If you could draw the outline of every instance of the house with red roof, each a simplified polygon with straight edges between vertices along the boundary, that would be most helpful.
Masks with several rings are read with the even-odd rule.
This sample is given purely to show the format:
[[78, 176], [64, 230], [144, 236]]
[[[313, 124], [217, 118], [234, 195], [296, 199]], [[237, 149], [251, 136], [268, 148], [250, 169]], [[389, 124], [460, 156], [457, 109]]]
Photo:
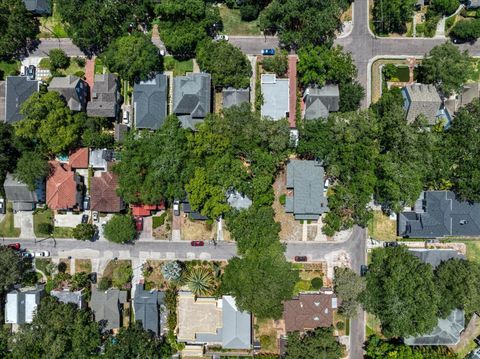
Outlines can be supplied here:
[[81, 206], [83, 194], [83, 185], [81, 176], [73, 171], [70, 165], [62, 163], [58, 161], [49, 161], [50, 167], [50, 174], [47, 179], [46, 194], [46, 203], [49, 208], [55, 210], [67, 210], [76, 209]]
[[89, 149], [85, 147], [86, 148], [79, 148], [71, 151], [69, 155], [69, 158], [68, 162], [71, 168], [74, 169], [87, 169], [89, 165]]
[[161, 204], [156, 205], [136, 204], [131, 205], [132, 212], [133, 216], [138, 217], [144, 217], [149, 216], [153, 213], [150, 212], [164, 210], [165, 206], [163, 202], [159, 203]]
[[90, 188], [91, 210], [101, 212], [106, 212], [110, 213], [115, 212], [119, 212], [124, 209], [124, 201], [118, 196], [116, 192], [118, 185], [118, 176], [112, 172], [101, 172], [99, 176], [91, 177]]

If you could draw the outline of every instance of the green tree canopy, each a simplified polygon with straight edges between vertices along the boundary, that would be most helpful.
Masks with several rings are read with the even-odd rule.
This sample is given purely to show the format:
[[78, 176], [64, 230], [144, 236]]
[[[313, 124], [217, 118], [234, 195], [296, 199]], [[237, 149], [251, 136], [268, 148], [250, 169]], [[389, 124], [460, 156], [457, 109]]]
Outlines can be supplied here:
[[50, 69], [53, 72], [57, 70], [58, 69], [66, 69], [70, 64], [70, 59], [66, 54], [63, 49], [53, 49], [49, 51]]
[[340, 112], [346, 112], [355, 111], [359, 109], [362, 101], [365, 95], [365, 91], [362, 85], [355, 81], [351, 81], [353, 82], [348, 82], [340, 84], [339, 87], [340, 102], [339, 109]]
[[0, 25], [2, 29], [0, 33], [0, 59], [8, 59], [26, 52], [31, 40], [34, 40], [39, 31], [39, 25], [38, 20], [27, 11], [24, 2], [21, 0], [0, 0]]
[[46, 177], [49, 173], [49, 165], [47, 159], [41, 153], [37, 152], [30, 151], [28, 152], [24, 152], [17, 162], [15, 173], [15, 177], [20, 181], [26, 184], [31, 191], [35, 190], [39, 179]]
[[111, 72], [115, 72], [119, 74], [121, 78], [128, 80], [132, 85], [135, 81], [146, 80], [157, 72], [161, 72], [163, 67], [163, 62], [158, 49], [152, 42], [150, 38], [142, 33], [135, 33], [132, 35], [126, 35], [118, 38], [109, 45], [105, 52], [101, 56], [105, 65], [108, 67]]
[[4, 246], [0, 246], [0, 292], [7, 289], [13, 285], [21, 282], [25, 273], [31, 267], [30, 263], [21, 257], [19, 252], [13, 250]]
[[454, 38], [473, 41], [480, 37], [480, 19], [465, 19], [463, 20], [459, 20], [450, 31], [449, 35]]
[[19, 154], [14, 143], [14, 133], [13, 128], [11, 125], [1, 122], [0, 123], [0, 183], [3, 183], [8, 172], [12, 172], [14, 169], [16, 160]]
[[449, 15], [454, 13], [460, 5], [460, 1], [458, 0], [432, 0], [430, 5], [433, 11], [439, 14], [445, 15]]
[[434, 47], [422, 62], [418, 69], [418, 76], [417, 80], [423, 83], [434, 84], [444, 95], [449, 95], [455, 91], [459, 91], [464, 83], [466, 83], [471, 71], [470, 58], [467, 51], [461, 52], [458, 47], [451, 43], [447, 43]]
[[288, 333], [285, 359], [314, 359], [318, 358], [333, 359], [339, 359], [344, 357], [345, 353], [345, 346], [339, 343], [333, 335], [333, 327], [327, 328], [318, 328], [313, 331], [309, 331], [302, 335], [297, 332]]
[[241, 88], [245, 88], [249, 86], [250, 80], [252, 73], [251, 65], [249, 61], [239, 48], [234, 46], [226, 41], [212, 41], [209, 39], [200, 43], [197, 48], [196, 57], [201, 70], [212, 75], [213, 85], [218, 88], [228, 87]]
[[374, 29], [378, 34], [387, 34], [393, 32], [397, 32], [402, 33], [406, 32], [406, 22], [410, 21], [413, 15], [414, 11], [415, 0], [389, 0], [387, 1], [377, 0], [373, 2]]
[[348, 8], [349, 1], [345, 0], [334, 1], [326, 0], [273, 0], [269, 6], [262, 12], [259, 18], [261, 29], [268, 32], [277, 33], [283, 46], [295, 49], [310, 45], [319, 45], [324, 44], [331, 45], [335, 36], [335, 31], [340, 30], [341, 26], [340, 17], [343, 11]]
[[76, 239], [85, 241], [86, 240], [92, 240], [96, 232], [97, 228], [97, 226], [89, 223], [79, 223], [73, 230], [73, 237]]
[[437, 318], [439, 298], [435, 285], [431, 266], [422, 262], [403, 246], [373, 249], [372, 258], [366, 277], [367, 281], [367, 287], [362, 299], [365, 309], [378, 317], [381, 323], [382, 333], [387, 337], [404, 337], [424, 334], [432, 330], [437, 325]]
[[106, 224], [104, 228], [104, 234], [106, 239], [113, 242], [120, 243], [124, 243], [132, 241], [135, 237], [136, 231], [132, 217], [128, 215], [121, 215], [115, 214]]
[[342, 301], [341, 306], [341, 312], [347, 316], [352, 317], [356, 315], [360, 297], [365, 290], [366, 286], [366, 281], [349, 268], [336, 267], [335, 270], [333, 286], [335, 292]]
[[274, 56], [266, 57], [262, 60], [262, 66], [265, 71], [274, 72], [277, 76], [282, 77], [286, 75], [288, 70], [288, 57], [286, 51], [277, 51]]

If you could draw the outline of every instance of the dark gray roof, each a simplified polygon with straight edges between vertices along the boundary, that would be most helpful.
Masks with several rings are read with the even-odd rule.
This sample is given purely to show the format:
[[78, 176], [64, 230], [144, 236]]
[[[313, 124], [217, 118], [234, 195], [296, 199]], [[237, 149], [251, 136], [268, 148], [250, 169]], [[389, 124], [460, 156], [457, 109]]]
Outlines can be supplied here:
[[197, 124], [202, 122], [205, 117], [211, 110], [211, 78], [210, 74], [204, 73], [189, 73], [185, 76], [175, 77], [173, 87], [173, 113], [177, 115], [181, 122], [183, 127], [194, 129]]
[[23, 119], [23, 115], [20, 114], [21, 105], [33, 94], [39, 91], [39, 81], [33, 81], [29, 80], [24, 76], [9, 76], [6, 78], [5, 93], [5, 99], [6, 103], [5, 110], [5, 121], [8, 123], [16, 122]]
[[27, 10], [39, 15], [44, 14], [51, 14], [51, 9], [50, 0], [23, 0]]
[[233, 106], [237, 106], [245, 103], [249, 103], [250, 99], [250, 88], [242, 89], [237, 89], [230, 87], [222, 89], [223, 99], [223, 108], [229, 108]]
[[409, 249], [409, 252], [420, 259], [422, 262], [430, 264], [434, 270], [442, 262], [447, 261], [450, 259], [466, 259], [465, 256], [452, 249], [417, 249], [411, 248], [413, 249]]
[[117, 117], [119, 110], [120, 95], [118, 79], [116, 75], [109, 73], [104, 74], [95, 74], [93, 89], [91, 92], [91, 100], [87, 105], [87, 115], [93, 117], [100, 117], [113, 118]]
[[296, 160], [291, 160], [287, 165], [287, 181], [286, 185], [287, 189], [294, 189], [293, 197], [288, 196], [286, 202], [285, 209], [287, 213], [293, 213], [296, 219], [305, 220], [317, 220], [320, 215], [328, 211], [328, 206], [327, 199], [324, 195], [324, 171], [323, 167], [318, 161]]
[[5, 81], [0, 81], [0, 122], [5, 122], [5, 99]]
[[261, 107], [261, 116], [268, 117], [274, 120], [278, 120], [284, 118], [286, 118], [289, 111], [289, 79], [278, 79], [275, 74], [261, 74], [261, 90], [263, 98], [263, 103]]
[[114, 139], [115, 141], [120, 143], [124, 141], [125, 138], [129, 131], [129, 127], [127, 125], [119, 123], [115, 123], [114, 128]]
[[83, 295], [83, 291], [82, 290], [78, 291], [73, 291], [73, 292], [67, 289], [63, 289], [65, 290], [51, 290], [50, 295], [56, 298], [61, 302], [67, 304], [71, 303], [75, 305], [80, 308], [84, 307]]
[[109, 330], [120, 327], [121, 321], [120, 317], [121, 311], [121, 305], [127, 301], [127, 292], [116, 289], [110, 289], [106, 291], [100, 291], [93, 287], [91, 298], [90, 306], [94, 314], [96, 321], [106, 321], [106, 325], [105, 328]]
[[339, 110], [340, 97], [338, 85], [327, 85], [321, 88], [311, 87], [307, 88], [304, 95], [305, 107], [305, 112], [304, 117], [306, 120], [322, 118], [327, 118], [330, 112], [334, 112]]
[[441, 107], [442, 103], [441, 99], [434, 85], [417, 84], [413, 84], [402, 88], [402, 94], [404, 98], [404, 107], [407, 113], [407, 122], [412, 123], [421, 113], [426, 117], [430, 124], [435, 124], [437, 115]]
[[54, 77], [50, 83], [48, 89], [50, 91], [55, 91], [59, 93], [65, 100], [70, 110], [75, 111], [81, 111], [85, 109], [86, 105], [88, 91], [88, 87], [87, 83], [78, 77], [73, 75], [71, 75], [64, 77]]
[[468, 0], [467, 4], [467, 8], [476, 8], [480, 7], [480, 0]]
[[421, 208], [419, 205], [413, 212], [401, 212], [398, 218], [398, 233], [400, 236], [413, 238], [432, 238], [448, 236], [476, 236], [480, 235], [480, 203], [472, 203], [459, 201], [453, 192], [449, 191], [427, 191], [422, 193], [421, 198]]
[[159, 305], [163, 303], [164, 295], [160, 296], [158, 290], [145, 291], [143, 284], [137, 284], [135, 291], [135, 296], [133, 300], [135, 317], [135, 321], [140, 321], [144, 329], [148, 331], [152, 331], [156, 335], [160, 334]]
[[168, 77], [163, 74], [157, 74], [155, 78], [135, 84], [133, 95], [134, 108], [135, 126], [140, 129], [150, 129], [155, 130], [161, 127], [167, 115], [167, 91]]
[[460, 340], [460, 335], [465, 326], [464, 310], [454, 309], [447, 318], [444, 319], [440, 318], [436, 327], [429, 333], [421, 336], [405, 338], [404, 340], [405, 344], [413, 346], [440, 345], [456, 345]]
[[4, 184], [4, 188], [7, 200], [18, 202], [25, 202], [36, 203], [39, 199], [37, 193], [34, 191], [30, 191], [25, 183], [19, 181], [15, 179], [14, 174], [8, 173], [5, 180]]
[[183, 212], [189, 214], [189, 217], [193, 219], [194, 220], [208, 220], [209, 218], [200, 214], [199, 212], [193, 210], [190, 204], [187, 200], [182, 202], [182, 208]]
[[5, 322], [7, 323], [18, 324], [31, 323], [36, 309], [40, 302], [40, 301], [44, 294], [44, 285], [38, 285], [34, 288], [20, 288], [10, 291], [7, 295], [5, 309]]

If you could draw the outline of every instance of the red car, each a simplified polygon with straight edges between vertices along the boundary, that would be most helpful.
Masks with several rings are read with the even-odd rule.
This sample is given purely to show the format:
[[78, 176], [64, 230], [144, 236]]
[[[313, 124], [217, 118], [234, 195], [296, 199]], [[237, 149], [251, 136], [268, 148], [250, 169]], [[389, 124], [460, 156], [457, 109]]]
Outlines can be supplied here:
[[137, 232], [139, 232], [143, 231], [143, 217], [135, 217], [135, 224]]
[[198, 240], [196, 241], [191, 241], [191, 246], [204, 246], [204, 242], [202, 241], [198, 241]]
[[7, 247], [15, 250], [20, 250], [21, 245], [19, 244], [21, 243], [11, 243], [13, 244], [8, 244]]

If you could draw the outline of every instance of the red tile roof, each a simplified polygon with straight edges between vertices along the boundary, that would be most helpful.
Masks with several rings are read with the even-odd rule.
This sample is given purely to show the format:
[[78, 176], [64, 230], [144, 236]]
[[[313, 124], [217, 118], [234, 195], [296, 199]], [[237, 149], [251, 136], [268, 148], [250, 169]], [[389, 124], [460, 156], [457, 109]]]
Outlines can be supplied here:
[[75, 180], [75, 175], [68, 164], [62, 164], [57, 161], [49, 161], [50, 167], [50, 175], [47, 180], [46, 193], [46, 202], [49, 208], [56, 210], [61, 209], [69, 209], [75, 207], [77, 204], [77, 184]]
[[132, 211], [133, 216], [138, 216], [142, 217], [151, 215], [151, 211], [161, 210], [165, 209], [165, 206], [163, 202], [161, 204], [157, 205], [151, 205], [135, 204], [131, 205]]
[[123, 200], [117, 195], [116, 190], [118, 186], [118, 176], [111, 172], [102, 172], [100, 177], [91, 177], [91, 184], [90, 192], [91, 200], [91, 209], [100, 212], [120, 212], [123, 208]]
[[89, 162], [89, 149], [87, 148], [78, 148], [78, 149], [71, 151], [69, 157], [69, 164], [71, 168], [76, 169], [76, 168], [80, 169], [84, 169], [88, 168]]
[[318, 293], [320, 294], [301, 294], [295, 299], [284, 301], [284, 311], [283, 315], [285, 322], [285, 326], [286, 332], [298, 331], [302, 332], [320, 327], [328, 327], [333, 325], [333, 312], [332, 299], [336, 300], [335, 294]]

